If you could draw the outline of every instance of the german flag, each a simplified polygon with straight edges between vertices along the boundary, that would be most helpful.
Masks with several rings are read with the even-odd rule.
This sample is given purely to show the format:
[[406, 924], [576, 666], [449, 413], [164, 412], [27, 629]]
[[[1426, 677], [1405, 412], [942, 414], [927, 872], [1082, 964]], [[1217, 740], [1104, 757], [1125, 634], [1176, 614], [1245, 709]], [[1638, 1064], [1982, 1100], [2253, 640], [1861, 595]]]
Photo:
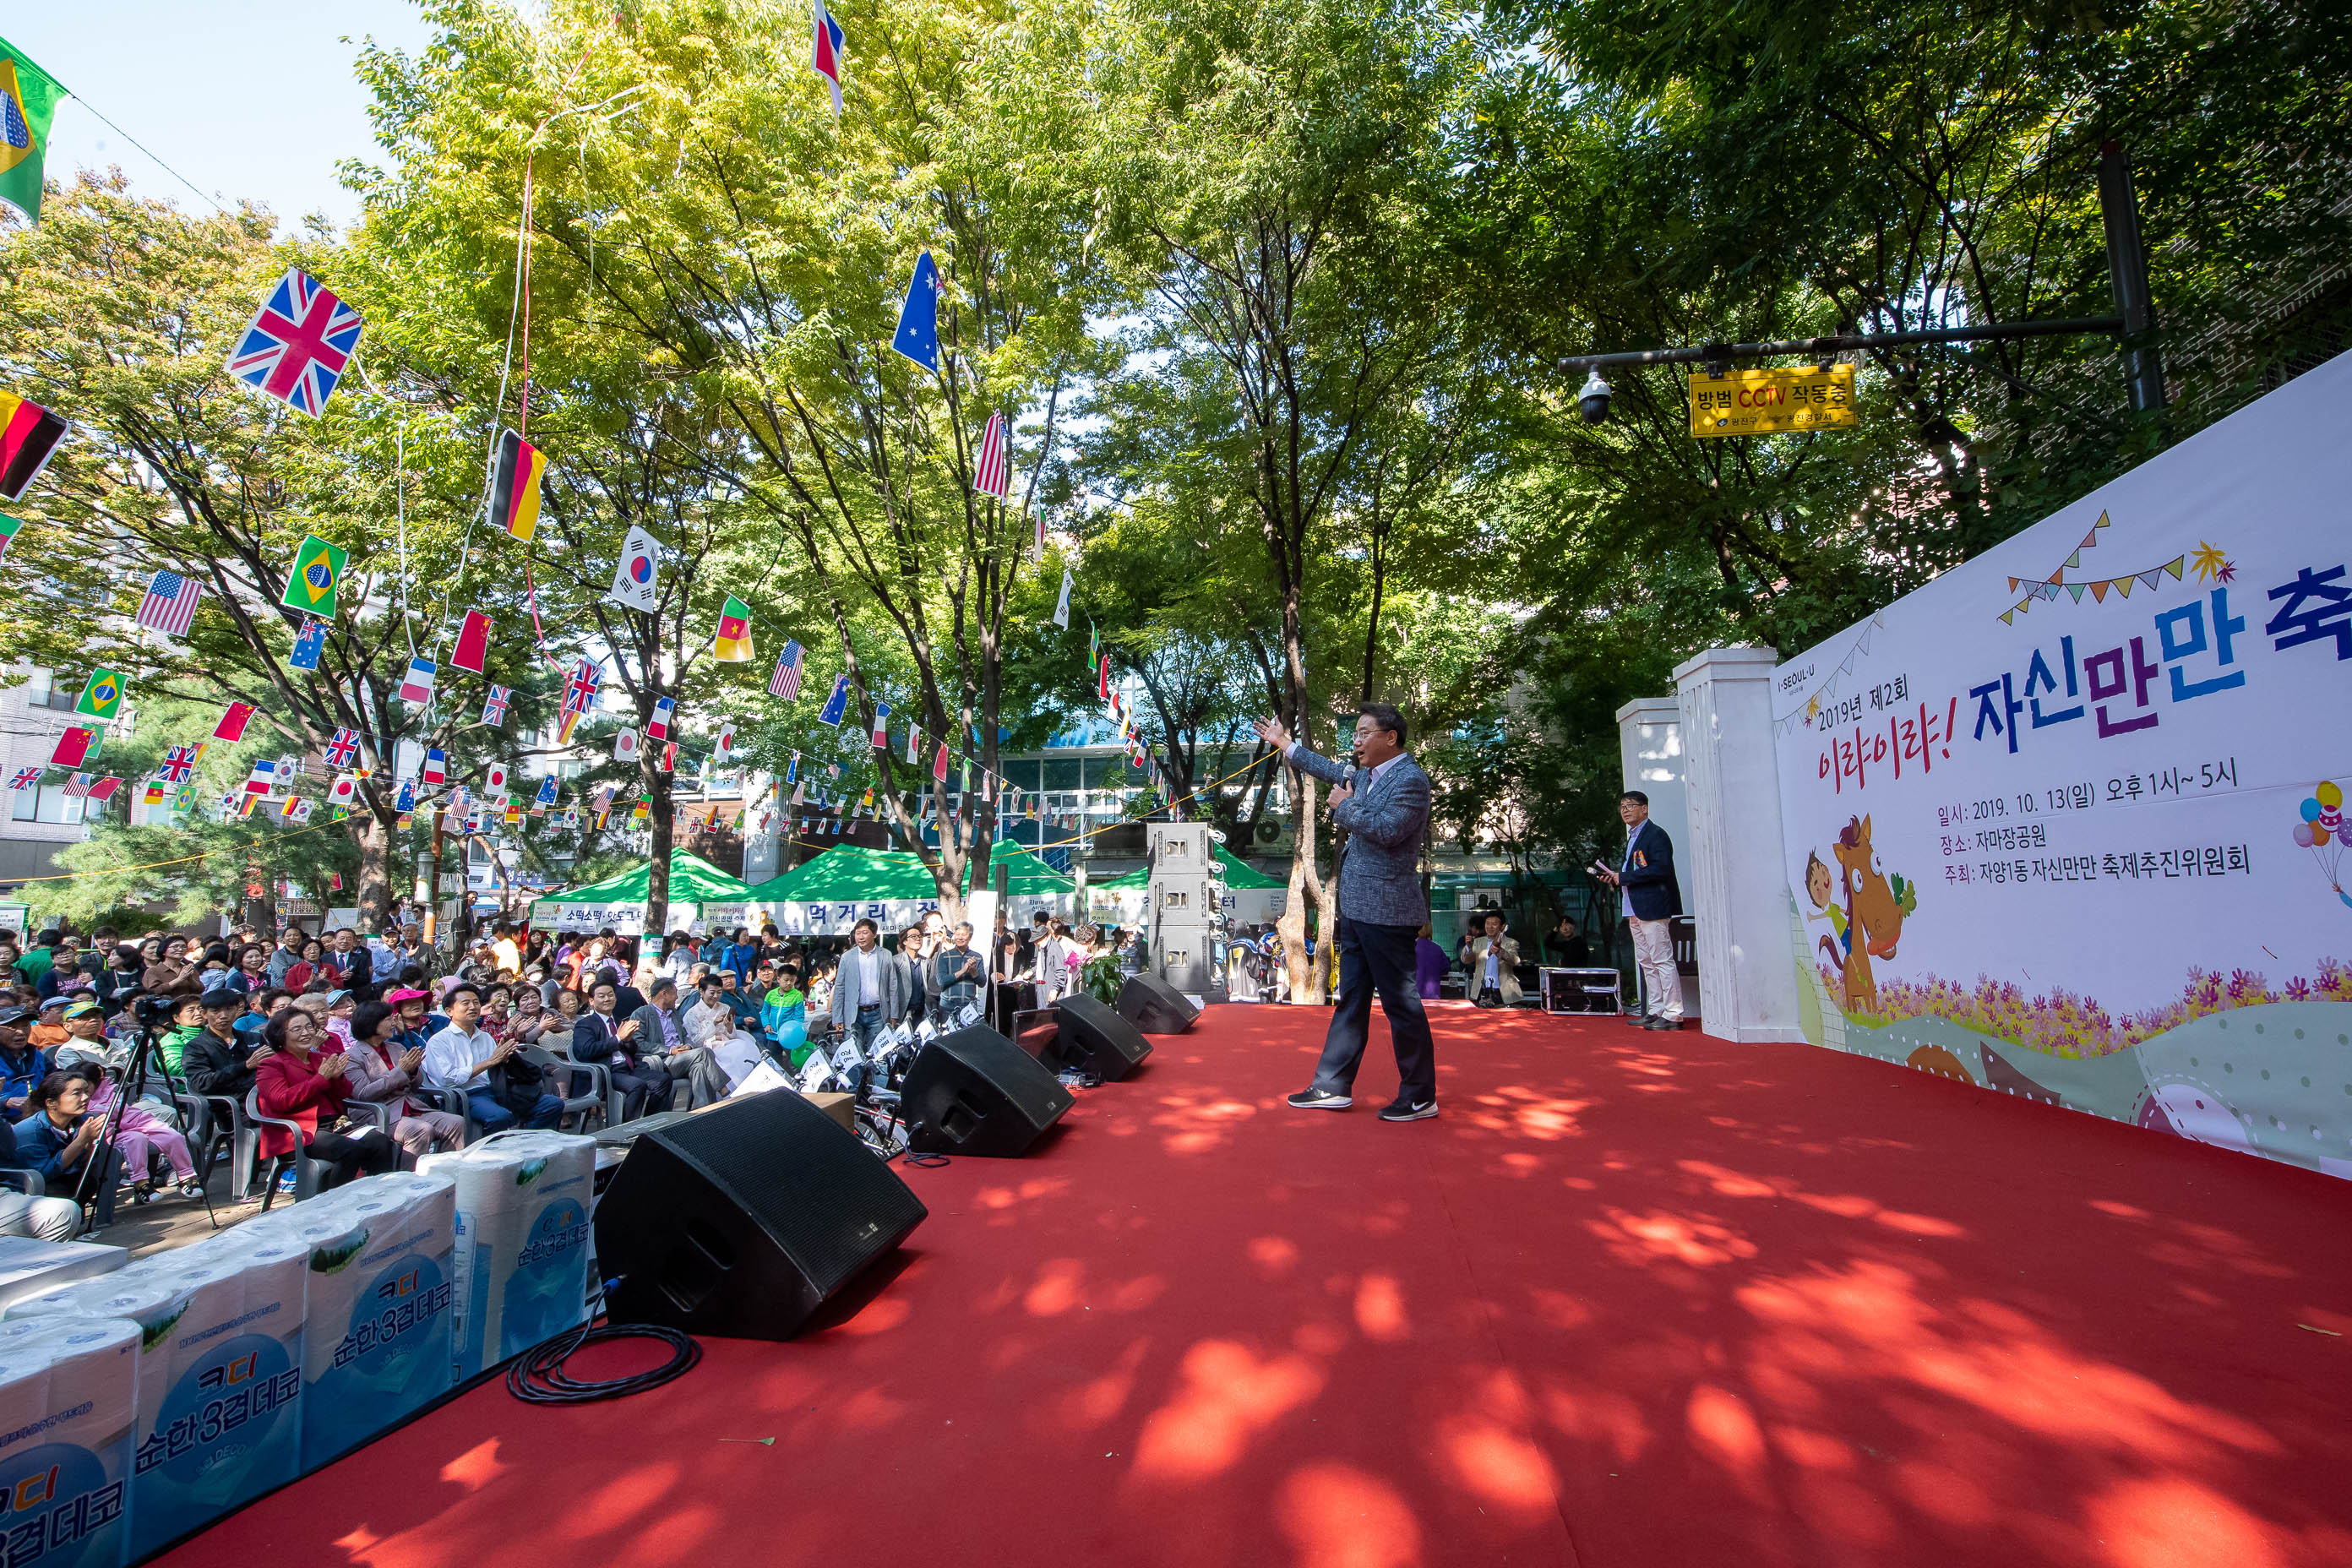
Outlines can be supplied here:
[[6, 392], [0, 392], [0, 500], [20, 500], [52, 456], [67, 427], [63, 420], [44, 407]]
[[494, 470], [491, 499], [491, 521], [512, 536], [528, 543], [535, 533], [541, 501], [541, 486], [546, 465], [544, 455], [512, 430], [501, 432]]

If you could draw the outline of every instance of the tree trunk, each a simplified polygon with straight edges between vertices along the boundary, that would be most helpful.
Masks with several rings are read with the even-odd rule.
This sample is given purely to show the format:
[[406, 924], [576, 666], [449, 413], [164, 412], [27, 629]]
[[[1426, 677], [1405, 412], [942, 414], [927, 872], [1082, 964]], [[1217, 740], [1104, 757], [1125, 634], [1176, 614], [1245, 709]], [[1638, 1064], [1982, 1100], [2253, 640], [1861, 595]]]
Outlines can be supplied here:
[[[1315, 836], [1316, 778], [1295, 768], [1289, 770], [1293, 784], [1294, 846], [1285, 911], [1276, 927], [1282, 936], [1291, 1003], [1308, 1005], [1321, 1005], [1326, 994], [1323, 965], [1309, 965], [1306, 952], [1308, 908], [1325, 910], [1326, 918], [1319, 922], [1324, 951], [1331, 946], [1330, 906], [1319, 875]], [[1283, 606], [1285, 700], [1293, 737], [1302, 747], [1311, 748], [1307, 721], [1308, 696], [1297, 588], [1295, 581]]]
[[387, 809], [371, 801], [363, 806], [364, 815], [356, 836], [362, 857], [354, 899], [362, 930], [382, 930], [389, 919], [393, 900], [390, 881], [395, 816]]
[[656, 942], [668, 930], [670, 859], [674, 839], [674, 810], [670, 789], [670, 776], [658, 772], [653, 754], [641, 751], [639, 761], [641, 777], [649, 798], [651, 837], [649, 871], [646, 906], [645, 935]]

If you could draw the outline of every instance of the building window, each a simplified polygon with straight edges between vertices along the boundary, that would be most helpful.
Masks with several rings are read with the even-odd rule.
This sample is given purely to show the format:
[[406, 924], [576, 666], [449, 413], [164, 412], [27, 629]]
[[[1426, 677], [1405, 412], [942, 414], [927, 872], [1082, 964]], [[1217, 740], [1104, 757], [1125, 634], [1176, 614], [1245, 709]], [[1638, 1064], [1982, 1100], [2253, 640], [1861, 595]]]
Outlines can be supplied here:
[[83, 823], [85, 800], [68, 796], [62, 784], [45, 784], [12, 792], [12, 821], [69, 825]]

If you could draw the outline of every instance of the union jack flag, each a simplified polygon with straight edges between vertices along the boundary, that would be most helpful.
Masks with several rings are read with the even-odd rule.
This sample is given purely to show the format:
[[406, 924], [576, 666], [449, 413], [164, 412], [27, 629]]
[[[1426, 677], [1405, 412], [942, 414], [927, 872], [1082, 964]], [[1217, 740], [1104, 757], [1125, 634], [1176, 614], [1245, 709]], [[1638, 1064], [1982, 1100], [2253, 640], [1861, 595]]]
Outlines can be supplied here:
[[320, 416], [358, 344], [362, 327], [362, 316], [295, 267], [279, 280], [245, 329], [228, 362], [229, 372], [239, 379], [314, 417]]
[[1009, 494], [1009, 473], [1006, 425], [1000, 412], [991, 412], [978, 455], [973, 482], [974, 491], [1002, 498]]
[[188, 745], [175, 745], [168, 748], [156, 772], [155, 778], [175, 784], [184, 784], [192, 778], [199, 748]]
[[10, 790], [18, 791], [36, 785], [40, 779], [43, 770], [36, 767], [26, 767], [18, 770], [12, 778], [9, 784]]
[[787, 641], [778, 659], [768, 688], [772, 694], [785, 700], [796, 700], [800, 690], [803, 672], [803, 649], [796, 641]]
[[201, 584], [167, 570], [155, 571], [135, 617], [136, 625], [173, 637], [186, 637], [202, 591]]
[[352, 766], [358, 756], [360, 746], [360, 731], [354, 728], [339, 728], [325, 751], [325, 761], [331, 769], [344, 769]]
[[481, 721], [485, 726], [495, 728], [502, 726], [511, 697], [510, 689], [492, 684], [488, 688]]

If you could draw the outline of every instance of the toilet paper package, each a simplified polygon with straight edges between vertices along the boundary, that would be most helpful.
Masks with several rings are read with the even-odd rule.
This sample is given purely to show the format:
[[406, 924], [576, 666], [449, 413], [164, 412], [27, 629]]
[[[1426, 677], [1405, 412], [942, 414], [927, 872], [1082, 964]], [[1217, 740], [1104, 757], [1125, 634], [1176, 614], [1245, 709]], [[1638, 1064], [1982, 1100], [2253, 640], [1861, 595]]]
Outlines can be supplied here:
[[131, 1474], [141, 1330], [129, 1320], [24, 1319], [0, 1327], [0, 1561], [45, 1568], [117, 1568], [127, 1560], [127, 1514]]
[[456, 1237], [452, 1348], [455, 1380], [461, 1381], [585, 1321], [594, 1141], [551, 1131], [506, 1135], [455, 1152], [427, 1155], [419, 1163], [420, 1173], [446, 1177], [455, 1184]]
[[303, 1467], [312, 1469], [397, 1423], [451, 1387], [456, 1184], [445, 1175], [393, 1173], [352, 1183], [334, 1194], [341, 1200], [306, 1226], [282, 1228], [278, 1235], [305, 1248], [307, 1297], [304, 1344]]
[[304, 1297], [301, 1250], [256, 1238], [214, 1238], [142, 1268], [126, 1282], [120, 1272], [70, 1290], [15, 1304], [10, 1315], [71, 1325], [99, 1319], [127, 1319], [140, 1329], [128, 1554], [135, 1558], [295, 1477], [300, 1452], [300, 1361]]

